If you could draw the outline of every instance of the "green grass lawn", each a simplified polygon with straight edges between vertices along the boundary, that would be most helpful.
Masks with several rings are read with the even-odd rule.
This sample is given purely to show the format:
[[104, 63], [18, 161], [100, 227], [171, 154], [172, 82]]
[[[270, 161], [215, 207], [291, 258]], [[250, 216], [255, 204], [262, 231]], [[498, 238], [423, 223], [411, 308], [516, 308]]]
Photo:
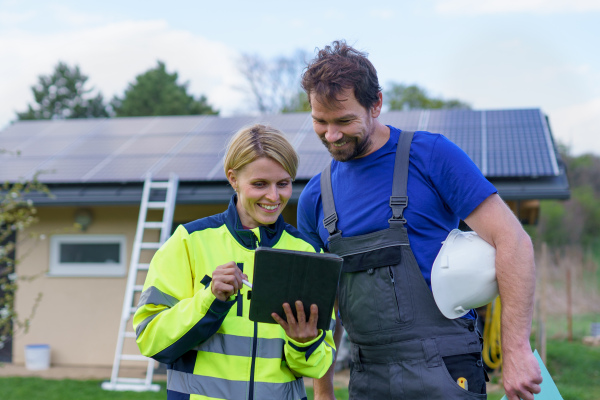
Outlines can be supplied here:
[[[103, 381], [97, 380], [86, 380], [82, 381], [66, 379], [64, 380], [49, 380], [40, 378], [18, 377], [4, 377], [0, 379], [0, 398], [3, 400], [30, 400], [34, 399], [55, 400], [157, 400], [166, 400], [166, 392], [164, 383], [160, 382], [161, 387], [161, 391], [157, 392], [145, 392], [141, 393], [131, 392], [118, 392], [104, 391], [100, 386]], [[344, 388], [339, 388], [335, 390], [337, 400], [348, 400], [348, 391]], [[307, 388], [308, 398], [312, 400], [313, 396], [312, 388]]]
[[[592, 347], [584, 345], [580, 340], [574, 340], [572, 343], [565, 340], [549, 340], [547, 347], [547, 357], [546, 366], [551, 376], [555, 382], [562, 396], [566, 400], [600, 400], [600, 347]], [[487, 399], [491, 400], [499, 400], [504, 395], [504, 391], [490, 392]]]
[[[591, 347], [583, 345], [580, 340], [572, 342], [561, 340], [549, 340], [547, 350], [547, 367], [565, 400], [600, 400], [600, 347]], [[159, 399], [164, 400], [167, 396], [162, 382], [163, 390], [157, 393], [151, 392], [140, 393], [130, 392], [108, 392], [101, 389], [101, 381], [53, 380], [34, 378], [9, 377], [0, 379], [0, 399], [5, 400], [26, 400], [43, 398], [45, 400], [102, 400], [106, 399], [125, 400], [150, 400]], [[347, 400], [348, 396], [346, 388], [340, 388], [336, 390], [337, 400]], [[489, 392], [489, 400], [498, 400], [504, 395], [503, 391]], [[311, 388], [307, 388], [309, 400], [313, 398]]]

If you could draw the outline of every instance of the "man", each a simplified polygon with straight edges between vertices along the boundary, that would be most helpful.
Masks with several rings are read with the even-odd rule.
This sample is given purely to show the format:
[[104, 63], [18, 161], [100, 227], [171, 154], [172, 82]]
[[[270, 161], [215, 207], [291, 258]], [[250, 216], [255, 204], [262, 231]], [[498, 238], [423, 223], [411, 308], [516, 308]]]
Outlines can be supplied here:
[[[341, 319], [350, 339], [353, 364], [349, 390], [352, 399], [444, 399], [485, 398], [486, 375], [481, 362], [481, 337], [475, 326], [476, 314], [472, 311], [464, 318], [452, 320], [444, 318], [435, 305], [430, 288], [431, 267], [445, 237], [462, 219], [497, 250], [496, 266], [500, 295], [503, 303], [502, 316], [503, 381], [508, 398], [533, 400], [533, 394], [540, 391], [541, 373], [529, 343], [535, 279], [535, 269], [531, 241], [516, 218], [465, 153], [441, 135], [424, 132], [405, 132], [379, 122], [382, 105], [382, 95], [375, 69], [366, 56], [339, 40], [320, 50], [303, 75], [302, 84], [311, 104], [314, 130], [334, 158], [327, 170], [311, 179], [300, 197], [298, 209], [298, 226], [301, 231], [324, 248], [345, 258], [338, 296]], [[327, 376], [315, 382], [315, 399], [333, 399], [333, 367]], [[335, 337], [342, 337], [340, 328]]]

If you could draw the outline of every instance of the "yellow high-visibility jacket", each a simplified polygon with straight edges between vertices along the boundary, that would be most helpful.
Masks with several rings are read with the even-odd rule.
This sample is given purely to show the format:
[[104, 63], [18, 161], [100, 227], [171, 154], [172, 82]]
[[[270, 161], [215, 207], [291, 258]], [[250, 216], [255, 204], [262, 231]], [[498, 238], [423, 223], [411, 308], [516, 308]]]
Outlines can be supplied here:
[[210, 277], [217, 266], [234, 260], [253, 282], [254, 249], [259, 246], [315, 252], [315, 248], [305, 240], [297, 230], [284, 222], [281, 216], [273, 226], [246, 230], [242, 228], [236, 209], [234, 195], [227, 210], [222, 213], [179, 226], [171, 237], [157, 252], [152, 260], [133, 322], [139, 348], [142, 354], [167, 364], [167, 399], [203, 399], [298, 400], [306, 397], [302, 376], [320, 378], [328, 371], [335, 357], [335, 347], [331, 330], [321, 331], [316, 339], [307, 343], [299, 343], [289, 338], [278, 324], [257, 323], [249, 320], [248, 288], [244, 286], [238, 295], [226, 301], [219, 301], [213, 294], [210, 287]]

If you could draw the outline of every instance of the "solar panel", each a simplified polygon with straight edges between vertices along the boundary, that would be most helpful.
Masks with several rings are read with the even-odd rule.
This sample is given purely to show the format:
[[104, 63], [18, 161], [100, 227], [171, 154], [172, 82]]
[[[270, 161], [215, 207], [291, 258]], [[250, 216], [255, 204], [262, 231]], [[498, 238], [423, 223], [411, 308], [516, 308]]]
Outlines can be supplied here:
[[77, 156], [79, 157], [58, 158], [49, 163], [46, 164], [45, 171], [40, 177], [40, 181], [45, 181], [58, 183], [81, 182], [81, 177], [94, 168], [102, 159], [102, 157], [94, 156]]
[[300, 154], [300, 158], [299, 167], [297, 173], [297, 178], [301, 177], [307, 179], [308, 179], [321, 172], [327, 165], [330, 162], [331, 158], [327, 150], [322, 152], [305, 152]]
[[204, 154], [202, 155], [184, 155], [172, 158], [155, 174], [157, 179], [167, 178], [171, 172], [176, 172], [180, 180], [187, 181], [226, 180], [225, 174], [221, 166], [221, 158], [217, 155]]
[[93, 180], [89, 181], [106, 182], [136, 182], [143, 181], [147, 171], [161, 158], [161, 154], [152, 154], [148, 155], [119, 155], [115, 157], [93, 176]]
[[42, 164], [46, 157], [28, 157], [14, 156], [5, 154], [0, 156], [0, 182], [6, 182], [4, 181], [15, 182], [24, 178], [31, 179], [31, 176], [27, 174], [41, 164]]
[[419, 122], [422, 114], [422, 110], [412, 110], [408, 111], [392, 111], [382, 114], [379, 118], [381, 122], [387, 125], [391, 125], [398, 128], [411, 131], [415, 131], [419, 129]]
[[421, 128], [434, 133], [441, 133], [461, 148], [475, 163], [482, 170], [484, 161], [483, 148], [482, 116], [480, 111], [462, 110], [430, 110], [427, 125]]
[[[331, 157], [313, 130], [310, 112], [278, 115], [225, 117], [204, 116], [147, 117], [48, 121], [18, 121], [0, 132], [0, 147], [13, 151], [21, 149], [21, 157], [0, 153], [0, 179], [13, 181], [23, 177], [29, 178], [40, 169], [54, 171], [40, 176], [43, 182], [140, 182], [148, 171], [157, 176], [166, 177], [173, 171], [182, 181], [225, 180], [221, 163], [229, 138], [242, 127], [258, 122], [271, 125], [281, 130], [295, 147], [300, 157], [298, 179], [308, 179], [322, 170]], [[380, 115], [380, 121], [405, 130], [424, 130], [445, 135], [467, 153], [487, 177], [524, 177], [557, 176], [559, 172], [552, 142], [546, 120], [540, 109], [522, 109], [518, 110], [428, 110], [392, 111]]]
[[22, 146], [23, 148], [24, 139], [19, 137], [4, 137], [4, 135], [0, 137], [1, 138], [0, 145], [0, 149], [13, 153], [21, 152]]
[[528, 110], [494, 110], [485, 112], [488, 149], [488, 157], [492, 166], [488, 172], [489, 177], [517, 176], [530, 177], [558, 175], [554, 152], [549, 151], [552, 149], [551, 141], [545, 119], [539, 110], [535, 109]]
[[285, 134], [291, 134], [301, 130], [304, 127], [309, 124], [312, 126], [312, 119], [309, 113], [291, 113], [289, 114], [277, 114], [262, 116], [258, 118], [257, 123], [269, 125], [278, 129]]
[[205, 118], [201, 116], [167, 116], [158, 118], [153, 122], [151, 126], [147, 128], [145, 134], [149, 135], [158, 134], [185, 133], [192, 131], [199, 125], [203, 124]]
[[28, 145], [20, 148], [22, 157], [37, 156], [43, 156], [48, 157], [53, 155], [59, 153], [67, 148], [74, 143], [77, 138], [70, 136], [57, 136], [52, 138], [52, 140], [40, 140], [44, 142], [44, 146], [39, 146], [37, 142], [32, 142]]
[[305, 136], [300, 144], [296, 149], [299, 153], [308, 152], [317, 152], [321, 151], [325, 153], [328, 153], [326, 149], [318, 135], [313, 131], [311, 132], [307, 132]]
[[194, 135], [189, 141], [186, 146], [179, 151], [179, 154], [183, 155], [204, 154], [218, 153], [222, 156], [224, 153], [226, 146], [231, 135], [227, 135], [201, 132]]
[[205, 133], [215, 133], [227, 135], [231, 135], [243, 127], [257, 122], [259, 117], [253, 116], [248, 116], [228, 117], [222, 118], [214, 116], [207, 117], [206, 122], [201, 131]]
[[76, 145], [70, 150], [70, 154], [77, 156], [98, 156], [103, 157], [116, 151], [127, 142], [130, 138], [126, 136], [116, 136], [104, 135], [102, 136], [93, 137]]

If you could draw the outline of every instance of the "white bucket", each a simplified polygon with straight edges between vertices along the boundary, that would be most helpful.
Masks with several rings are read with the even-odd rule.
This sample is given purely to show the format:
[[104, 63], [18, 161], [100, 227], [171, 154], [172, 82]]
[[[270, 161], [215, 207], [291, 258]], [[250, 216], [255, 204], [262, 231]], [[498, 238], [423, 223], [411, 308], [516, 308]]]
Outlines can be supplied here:
[[46, 344], [34, 344], [30, 345], [25, 345], [25, 362], [27, 370], [44, 370], [49, 368], [50, 364], [50, 346]]

